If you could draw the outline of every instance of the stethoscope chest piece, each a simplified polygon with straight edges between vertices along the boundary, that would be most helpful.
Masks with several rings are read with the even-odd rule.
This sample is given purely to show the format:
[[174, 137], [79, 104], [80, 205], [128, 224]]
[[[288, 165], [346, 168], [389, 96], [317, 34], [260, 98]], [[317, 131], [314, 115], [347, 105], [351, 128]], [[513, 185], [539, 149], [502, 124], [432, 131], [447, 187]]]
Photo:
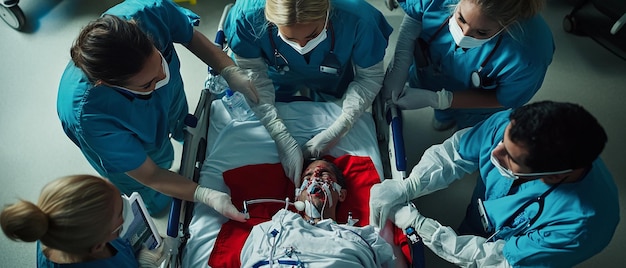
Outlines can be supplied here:
[[479, 72], [480, 71], [473, 71], [471, 74], [471, 83], [474, 88], [478, 88], [481, 87], [481, 78]]

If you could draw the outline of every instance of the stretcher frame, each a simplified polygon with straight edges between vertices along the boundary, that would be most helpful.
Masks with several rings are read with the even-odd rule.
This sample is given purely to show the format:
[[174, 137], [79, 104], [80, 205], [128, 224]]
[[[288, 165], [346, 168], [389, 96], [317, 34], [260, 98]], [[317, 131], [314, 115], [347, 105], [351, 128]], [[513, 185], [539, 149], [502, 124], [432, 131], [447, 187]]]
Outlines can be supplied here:
[[[402, 120], [401, 111], [394, 105], [386, 103], [379, 94], [372, 103], [372, 114], [374, 118], [376, 135], [378, 139], [380, 152], [387, 152], [389, 163], [385, 157], [381, 156], [384, 171], [383, 172], [385, 179], [392, 179], [403, 180], [406, 176], [406, 157], [402, 129]], [[179, 173], [182, 176], [193, 181], [198, 182], [202, 165], [206, 157], [206, 151], [211, 112], [211, 103], [218, 98], [208, 88], [203, 88], [197, 105], [193, 114], [188, 116], [185, 123], [183, 150]], [[171, 246], [168, 250], [166, 259], [161, 267], [170, 267], [177, 268], [182, 266], [182, 253], [190, 236], [189, 227], [193, 213], [194, 202], [186, 201], [174, 198], [169, 213], [166, 238]], [[231, 3], [225, 6], [219, 23], [214, 42], [225, 51], [226, 38], [223, 29], [223, 24], [227, 14], [233, 4]], [[413, 256], [421, 260], [412, 263], [412, 267], [424, 267], [423, 246], [420, 239], [416, 252], [412, 252]], [[212, 75], [218, 75], [209, 67], [208, 72]]]

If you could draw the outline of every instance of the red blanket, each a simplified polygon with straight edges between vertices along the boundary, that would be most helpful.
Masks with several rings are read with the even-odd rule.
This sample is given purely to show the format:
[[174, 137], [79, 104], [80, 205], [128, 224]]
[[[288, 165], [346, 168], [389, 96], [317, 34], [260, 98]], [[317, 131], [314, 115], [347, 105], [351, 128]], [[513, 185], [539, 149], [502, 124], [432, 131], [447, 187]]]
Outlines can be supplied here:
[[[260, 164], [240, 167], [223, 173], [225, 183], [231, 190], [231, 196], [233, 203], [239, 210], [243, 210], [243, 201], [253, 199], [268, 198], [284, 200], [287, 196], [293, 201], [295, 187], [291, 181], [286, 177], [280, 164]], [[358, 219], [357, 226], [366, 226], [369, 222], [369, 198], [371, 186], [381, 181], [373, 163], [369, 157], [345, 155], [335, 159], [329, 159], [342, 170], [346, 179], [348, 193], [345, 201], [340, 203], [337, 208], [337, 222], [347, 222], [348, 212], [352, 212], [353, 218]], [[253, 226], [259, 223], [270, 220], [273, 214], [285, 205], [284, 204], [264, 203], [249, 205], [248, 209], [251, 217], [246, 223], [229, 221], [222, 225], [208, 262], [211, 267], [240, 267], [239, 256], [244, 243]], [[407, 239], [400, 233], [400, 240], [395, 243], [400, 244]]]

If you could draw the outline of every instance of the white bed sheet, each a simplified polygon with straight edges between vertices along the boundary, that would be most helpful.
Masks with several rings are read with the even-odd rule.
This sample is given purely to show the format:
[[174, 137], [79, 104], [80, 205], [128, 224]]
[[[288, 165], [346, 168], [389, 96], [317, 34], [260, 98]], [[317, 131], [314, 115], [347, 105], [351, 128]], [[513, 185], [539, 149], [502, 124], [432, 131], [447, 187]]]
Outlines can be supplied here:
[[[223, 183], [222, 172], [249, 164], [280, 163], [275, 145], [268, 132], [258, 120], [242, 122], [231, 121], [229, 115], [220, 101], [214, 101], [211, 106], [211, 115], [207, 145], [207, 156], [202, 167], [199, 181], [201, 185], [229, 193], [229, 189]], [[290, 132], [301, 146], [312, 137], [329, 126], [341, 114], [341, 107], [334, 103], [306, 102], [292, 102], [290, 103], [277, 103], [276, 106], [282, 119]], [[207, 267], [207, 262], [222, 224], [226, 222], [226, 218], [222, 216], [204, 204], [196, 204], [189, 228], [190, 236], [183, 255], [183, 267]], [[374, 122], [371, 114], [365, 112], [346, 135], [329, 154], [336, 157], [347, 154], [359, 156], [370, 156], [381, 178], [383, 178], [383, 170], [381, 158], [377, 142]]]

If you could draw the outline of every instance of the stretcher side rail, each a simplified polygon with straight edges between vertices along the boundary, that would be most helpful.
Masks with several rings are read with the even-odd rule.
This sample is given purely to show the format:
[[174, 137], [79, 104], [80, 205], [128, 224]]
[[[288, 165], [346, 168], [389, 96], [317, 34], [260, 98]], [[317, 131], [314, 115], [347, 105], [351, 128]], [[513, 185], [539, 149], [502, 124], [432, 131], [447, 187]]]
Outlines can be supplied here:
[[380, 145], [381, 153], [387, 151], [389, 162], [384, 161], [385, 176], [388, 178], [403, 180], [402, 179], [406, 178], [407, 160], [404, 141], [403, 137], [402, 116], [401, 110], [392, 104], [385, 103], [380, 93], [375, 99], [372, 105], [372, 114], [373, 114], [376, 126], [377, 135]]
[[[190, 124], [185, 128], [185, 134], [183, 146], [183, 151], [179, 173], [180, 175], [193, 181], [198, 182], [200, 174], [200, 170], [206, 156], [207, 136], [210, 114], [210, 106], [215, 97], [208, 89], [203, 89], [192, 119], [188, 120]], [[167, 239], [171, 240], [173, 244], [173, 248], [178, 250], [171, 252], [166, 261], [165, 267], [180, 267], [182, 253], [190, 234], [188, 228], [192, 217], [194, 202], [186, 201], [174, 198], [171, 205], [168, 221], [167, 232]], [[194, 127], [193, 120], [196, 123]]]

